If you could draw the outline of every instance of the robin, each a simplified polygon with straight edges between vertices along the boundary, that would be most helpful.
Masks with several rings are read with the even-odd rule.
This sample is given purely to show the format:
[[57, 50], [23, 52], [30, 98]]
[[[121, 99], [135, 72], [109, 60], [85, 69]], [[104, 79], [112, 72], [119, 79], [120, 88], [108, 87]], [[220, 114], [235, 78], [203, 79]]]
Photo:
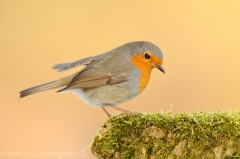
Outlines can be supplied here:
[[157, 46], [152, 43], [144, 41], [138, 41], [136, 42], [130, 42], [105, 53], [98, 55], [84, 58], [71, 63], [63, 63], [54, 65], [52, 68], [60, 72], [68, 70], [75, 67], [85, 65], [86, 67], [74, 74], [57, 80], [32, 87], [24, 90], [19, 93], [21, 98], [26, 96], [44, 91], [55, 89], [60, 89], [56, 92], [72, 92], [85, 102], [93, 106], [100, 107], [106, 112], [109, 117], [112, 115], [104, 108], [110, 107], [124, 112], [128, 114], [137, 114], [135, 113], [118, 107], [116, 106], [132, 99], [141, 93], [146, 87], [148, 83], [152, 69], [156, 67], [162, 72], [165, 73], [162, 63], [163, 56], [161, 50]]

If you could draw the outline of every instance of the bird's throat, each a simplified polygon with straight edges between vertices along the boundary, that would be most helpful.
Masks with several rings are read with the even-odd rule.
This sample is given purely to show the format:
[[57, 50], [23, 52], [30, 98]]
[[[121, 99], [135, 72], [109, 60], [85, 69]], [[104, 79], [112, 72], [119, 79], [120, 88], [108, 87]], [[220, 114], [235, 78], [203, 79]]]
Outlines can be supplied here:
[[141, 59], [141, 58], [137, 56], [133, 56], [131, 59], [132, 64], [138, 68], [141, 74], [140, 75], [138, 80], [139, 88], [139, 92], [142, 92], [146, 87], [150, 78], [150, 76], [151, 72], [154, 67], [151, 65], [147, 63], [142, 60]]

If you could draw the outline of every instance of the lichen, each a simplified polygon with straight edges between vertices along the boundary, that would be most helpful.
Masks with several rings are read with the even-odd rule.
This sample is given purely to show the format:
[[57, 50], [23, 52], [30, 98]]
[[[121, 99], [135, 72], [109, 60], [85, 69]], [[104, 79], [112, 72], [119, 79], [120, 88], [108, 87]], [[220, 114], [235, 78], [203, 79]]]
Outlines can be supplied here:
[[240, 110], [225, 112], [220, 111], [212, 113], [206, 112], [199, 112], [192, 114], [190, 114], [183, 112], [173, 115], [169, 112], [165, 113], [153, 113], [138, 115], [125, 115], [121, 113], [110, 118], [100, 129], [94, 138], [91, 146], [91, 150], [94, 155], [101, 159], [112, 159], [116, 158], [125, 159], [172, 159], [176, 158], [181, 159], [194, 159], [198, 158], [207, 159], [221, 159], [240, 158]]

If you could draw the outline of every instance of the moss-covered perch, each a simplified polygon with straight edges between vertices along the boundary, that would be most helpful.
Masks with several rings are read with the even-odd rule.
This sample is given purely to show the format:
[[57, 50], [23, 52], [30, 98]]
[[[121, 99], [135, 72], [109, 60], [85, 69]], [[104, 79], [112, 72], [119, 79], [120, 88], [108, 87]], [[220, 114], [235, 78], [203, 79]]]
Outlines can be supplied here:
[[102, 159], [111, 159], [115, 158], [128, 159], [172, 159], [176, 158], [181, 159], [198, 159], [202, 158], [207, 159], [221, 159], [240, 158], [240, 110], [237, 111], [224, 113], [220, 111], [215, 113], [199, 112], [191, 115], [183, 112], [172, 116], [171, 113], [154, 113], [139, 115], [126, 115], [120, 114], [109, 119], [101, 128], [98, 133], [93, 139], [91, 149], [93, 154]]

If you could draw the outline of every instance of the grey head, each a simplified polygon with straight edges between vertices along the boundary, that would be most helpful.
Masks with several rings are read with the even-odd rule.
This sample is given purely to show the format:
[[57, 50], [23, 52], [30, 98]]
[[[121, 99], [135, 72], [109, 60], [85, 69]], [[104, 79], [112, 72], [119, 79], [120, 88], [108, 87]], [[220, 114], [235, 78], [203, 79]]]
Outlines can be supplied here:
[[146, 66], [153, 66], [157, 68], [164, 73], [166, 72], [162, 66], [163, 55], [162, 52], [158, 46], [150, 42], [144, 41], [137, 41], [135, 42], [131, 42], [126, 44], [120, 47], [130, 50], [130, 54], [128, 54], [128, 56], [134, 57], [134, 59], [136, 62], [140, 62]]

